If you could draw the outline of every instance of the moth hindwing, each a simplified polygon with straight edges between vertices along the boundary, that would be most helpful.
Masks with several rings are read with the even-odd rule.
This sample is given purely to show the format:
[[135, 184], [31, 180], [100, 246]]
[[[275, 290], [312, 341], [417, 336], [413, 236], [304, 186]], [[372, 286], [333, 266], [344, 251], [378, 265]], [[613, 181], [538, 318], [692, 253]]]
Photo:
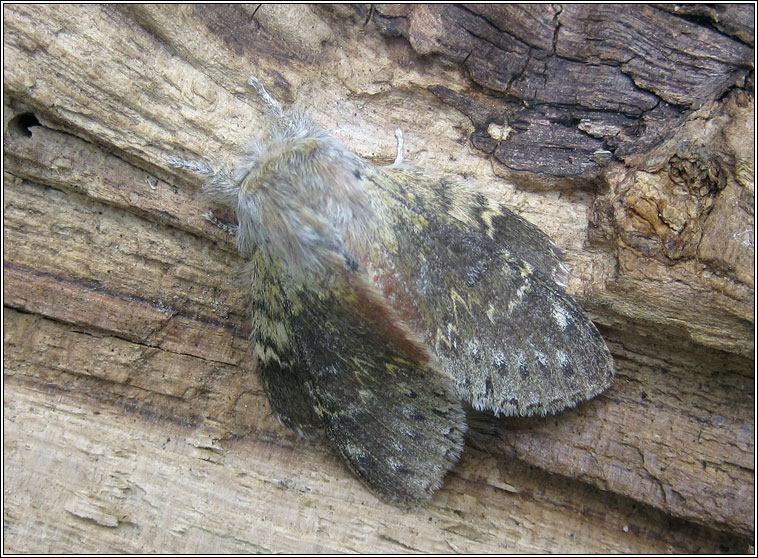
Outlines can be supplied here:
[[413, 507], [429, 499], [462, 452], [466, 421], [462, 401], [497, 415], [527, 415], [554, 412], [600, 393], [613, 382], [614, 364], [603, 339], [575, 301], [562, 290], [568, 272], [561, 262], [561, 252], [543, 232], [502, 206], [450, 182], [437, 180], [402, 164], [380, 169], [361, 160], [297, 109], [283, 110], [256, 78], [250, 78], [274, 118], [269, 140], [254, 143], [234, 172], [210, 164], [172, 159], [173, 164], [205, 176], [205, 193], [237, 211], [237, 247], [249, 260], [244, 279], [250, 295], [251, 338], [269, 401], [283, 424], [307, 435], [322, 432], [352, 470], [377, 495], [396, 504]]

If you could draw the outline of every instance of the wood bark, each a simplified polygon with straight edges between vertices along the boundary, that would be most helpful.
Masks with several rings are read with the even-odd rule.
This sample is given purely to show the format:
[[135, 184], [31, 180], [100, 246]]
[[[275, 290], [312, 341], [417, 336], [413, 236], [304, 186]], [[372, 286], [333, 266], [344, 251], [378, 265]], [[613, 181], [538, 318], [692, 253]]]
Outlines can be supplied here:
[[[483, 6], [184, 6], [4, 5], [4, 552], [748, 552], [754, 533], [754, 37], [752, 5], [692, 6], [487, 5]], [[262, 104], [244, 82], [255, 73], [278, 99], [306, 107], [316, 121], [377, 166], [394, 160], [394, 129], [404, 129], [408, 162], [501, 200], [551, 235], [567, 251], [571, 291], [598, 324], [615, 357], [618, 376], [610, 391], [559, 415], [533, 419], [502, 419], [497, 436], [477, 450], [470, 446], [428, 508], [410, 513], [378, 502], [320, 441], [303, 440], [274, 419], [249, 354], [244, 293], [232, 282], [243, 262], [229, 237], [203, 216], [216, 208], [201, 195], [198, 181], [169, 167], [169, 155], [234, 162], [249, 139], [265, 134]]]

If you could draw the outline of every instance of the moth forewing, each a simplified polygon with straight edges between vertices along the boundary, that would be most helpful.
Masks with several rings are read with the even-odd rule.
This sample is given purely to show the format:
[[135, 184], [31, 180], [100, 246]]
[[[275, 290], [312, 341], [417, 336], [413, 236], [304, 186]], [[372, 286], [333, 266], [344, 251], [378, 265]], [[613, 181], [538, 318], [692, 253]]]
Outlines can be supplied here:
[[552, 279], [565, 271], [558, 259], [559, 251], [544, 233], [505, 208], [451, 184], [416, 173], [389, 168], [364, 171], [365, 178], [391, 209], [383, 229], [381, 249], [373, 251], [374, 276], [397, 311], [408, 320], [455, 382], [460, 397], [478, 409], [509, 415], [543, 414], [556, 411], [593, 396], [610, 386], [614, 373], [613, 361], [604, 341], [576, 302]]

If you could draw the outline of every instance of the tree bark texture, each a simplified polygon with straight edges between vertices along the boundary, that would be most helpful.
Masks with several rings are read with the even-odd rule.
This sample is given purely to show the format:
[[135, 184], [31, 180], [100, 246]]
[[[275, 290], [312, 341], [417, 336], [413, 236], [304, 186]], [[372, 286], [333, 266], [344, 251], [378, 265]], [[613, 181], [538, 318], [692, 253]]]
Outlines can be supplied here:
[[[651, 5], [127, 6], [4, 5], [4, 552], [748, 552], [754, 536], [754, 5]], [[402, 511], [376, 500], [319, 440], [305, 440], [276, 423], [250, 356], [244, 294], [233, 280], [242, 264], [231, 238], [203, 216], [209, 211], [233, 220], [201, 195], [197, 179], [170, 168], [168, 156], [235, 162], [248, 140], [265, 134], [262, 103], [245, 83], [251, 73], [259, 77], [277, 99], [306, 107], [318, 123], [375, 165], [393, 162], [396, 127], [405, 130], [407, 162], [500, 200], [547, 232], [564, 250], [572, 272], [568, 287], [599, 327], [615, 357], [618, 378], [607, 393], [556, 416], [500, 420], [496, 435], [480, 448], [469, 447], [431, 503], [421, 511]]]

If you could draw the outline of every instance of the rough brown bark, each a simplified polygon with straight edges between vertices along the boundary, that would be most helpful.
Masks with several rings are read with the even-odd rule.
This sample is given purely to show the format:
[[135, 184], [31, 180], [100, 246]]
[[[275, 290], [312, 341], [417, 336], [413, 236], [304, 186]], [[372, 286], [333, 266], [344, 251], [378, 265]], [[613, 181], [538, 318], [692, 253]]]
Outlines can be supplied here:
[[[4, 256], [4, 550], [10, 552], [426, 551], [431, 552], [745, 552], [754, 531], [754, 159], [753, 32], [751, 6], [377, 6], [5, 6]], [[485, 452], [469, 448], [427, 510], [404, 513], [371, 497], [320, 441], [302, 441], [274, 420], [248, 353], [244, 298], [232, 282], [241, 261], [229, 239], [202, 216], [212, 208], [188, 177], [176, 174], [165, 162], [170, 154], [233, 160], [248, 138], [261, 136], [261, 104], [243, 84], [254, 73], [283, 101], [309, 105], [313, 117], [358, 153], [380, 165], [394, 159], [394, 128], [404, 128], [410, 163], [459, 180], [509, 205], [553, 236], [573, 269], [569, 287], [598, 323], [616, 359], [618, 378], [609, 392], [568, 412], [542, 419], [506, 419]]]

